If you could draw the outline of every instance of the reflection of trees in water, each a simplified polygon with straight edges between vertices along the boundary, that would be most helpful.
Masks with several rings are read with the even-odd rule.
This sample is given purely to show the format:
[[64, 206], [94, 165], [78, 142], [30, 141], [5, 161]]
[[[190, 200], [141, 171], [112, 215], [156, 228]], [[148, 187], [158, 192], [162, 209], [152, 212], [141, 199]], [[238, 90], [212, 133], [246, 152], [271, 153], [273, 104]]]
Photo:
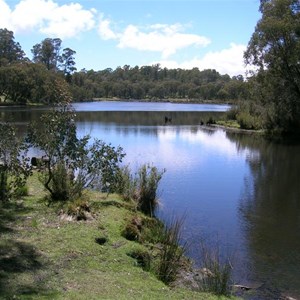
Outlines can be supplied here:
[[[89, 120], [90, 122], [94, 122], [111, 123], [125, 125], [148, 125], [152, 126], [173, 125], [198, 125], [202, 122], [206, 123], [210, 118], [215, 119], [219, 119], [225, 114], [222, 112], [187, 112], [153, 111], [109, 111], [105, 112], [101, 111], [95, 112], [81, 112], [77, 113], [77, 120], [80, 122], [85, 120]], [[171, 121], [165, 122], [165, 117], [171, 118]]]
[[[191, 112], [182, 111], [184, 112], [156, 111], [97, 111], [85, 112], [77, 112], [76, 121], [81, 125], [79, 126], [89, 131], [88, 134], [100, 125], [98, 124], [106, 125], [105, 130], [110, 131], [122, 132], [122, 134], [130, 133], [131, 135], [134, 131], [137, 134], [145, 132], [149, 134], [157, 135], [157, 126], [171, 127], [174, 125], [196, 125], [192, 132], [198, 132], [198, 126], [202, 121], [204, 124], [210, 119], [218, 120], [225, 114], [222, 112], [201, 112], [197, 111]], [[42, 113], [46, 112], [45, 108], [41, 107], [36, 109], [13, 109], [11, 108], [1, 111], [1, 121], [6, 122], [6, 121], [15, 123], [20, 130], [20, 135], [24, 135], [26, 133], [27, 125], [30, 121], [38, 120]], [[209, 135], [213, 134], [215, 130], [203, 129]], [[172, 119], [172, 122], [165, 123], [165, 118], [166, 116]], [[141, 127], [143, 126], [153, 126], [152, 130]]]
[[251, 173], [251, 178], [246, 178], [245, 188], [243, 196], [240, 203], [240, 212], [244, 225], [245, 236], [248, 244], [253, 266], [254, 277], [259, 277], [261, 281], [268, 281], [271, 285], [280, 287], [284, 289], [288, 287], [300, 294], [300, 289], [299, 285], [300, 279], [300, 189], [300, 146], [296, 145], [276, 144], [265, 140], [261, 137], [232, 134], [226, 134], [230, 140], [235, 141], [239, 149], [248, 149], [249, 151], [247, 158]]

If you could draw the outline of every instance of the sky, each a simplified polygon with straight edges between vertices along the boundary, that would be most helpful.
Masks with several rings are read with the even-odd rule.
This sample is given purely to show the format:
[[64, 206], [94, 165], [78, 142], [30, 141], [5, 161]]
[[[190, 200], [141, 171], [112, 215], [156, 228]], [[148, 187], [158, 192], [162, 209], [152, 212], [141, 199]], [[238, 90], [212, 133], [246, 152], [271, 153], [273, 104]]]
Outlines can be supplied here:
[[257, 22], [261, 16], [258, 10], [260, 0], [89, 0], [0, 0], [0, 28], [6, 28], [14, 32], [15, 41], [20, 43], [27, 56], [31, 59], [31, 50], [33, 46], [46, 38], [60, 38], [62, 42], [62, 48], [70, 48], [76, 51], [75, 59], [77, 70], [85, 69], [98, 71], [108, 68], [114, 69], [128, 64], [132, 67], [159, 64], [163, 67], [188, 69], [197, 68], [201, 70], [208, 69], [216, 69], [220, 74], [239, 75], [245, 75], [246, 68], [244, 64], [243, 55]]

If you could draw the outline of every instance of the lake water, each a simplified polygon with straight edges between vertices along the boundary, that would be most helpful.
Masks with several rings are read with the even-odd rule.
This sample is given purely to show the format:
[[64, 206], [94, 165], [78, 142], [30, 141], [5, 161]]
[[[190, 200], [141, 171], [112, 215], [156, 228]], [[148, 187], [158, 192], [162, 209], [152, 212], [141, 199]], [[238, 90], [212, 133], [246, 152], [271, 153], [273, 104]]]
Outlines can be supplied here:
[[[75, 103], [78, 131], [80, 135], [87, 134], [113, 144], [122, 146], [127, 154], [124, 162], [130, 164], [133, 169], [144, 163], [149, 163], [166, 170], [160, 185], [160, 205], [157, 215], [165, 221], [175, 216], [185, 216], [183, 232], [184, 238], [190, 245], [188, 254], [198, 263], [200, 254], [200, 243], [203, 239], [208, 245], [218, 244], [222, 254], [228, 253], [233, 254], [234, 277], [237, 284], [257, 284], [260, 288], [256, 294], [248, 297], [250, 299], [277, 299], [280, 293], [300, 299], [300, 146], [296, 143], [283, 144], [271, 142], [258, 136], [229, 132], [201, 126], [201, 122], [205, 122], [210, 118], [217, 118], [228, 106], [158, 103], [103, 102]], [[44, 108], [31, 110], [24, 108], [0, 108], [0, 120], [10, 120], [16, 122], [25, 133], [25, 124], [40, 115]], [[165, 123], [165, 117], [172, 120]]]

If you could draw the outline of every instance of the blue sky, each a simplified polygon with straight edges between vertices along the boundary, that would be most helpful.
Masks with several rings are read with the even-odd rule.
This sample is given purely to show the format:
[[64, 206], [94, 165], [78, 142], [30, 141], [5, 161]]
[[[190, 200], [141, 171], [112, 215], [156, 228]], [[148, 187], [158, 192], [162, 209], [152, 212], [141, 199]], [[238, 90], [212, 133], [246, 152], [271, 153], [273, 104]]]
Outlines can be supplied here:
[[34, 44], [41, 42], [46, 37], [59, 37], [63, 40], [62, 48], [69, 47], [76, 51], [76, 65], [78, 70], [85, 68], [99, 70], [127, 65], [133, 67], [160, 63], [162, 67], [190, 69], [197, 66], [200, 70], [210, 68], [215, 69], [222, 74], [236, 75], [245, 73], [245, 67], [243, 61], [243, 53], [260, 17], [258, 10], [260, 0], [148, 0], [74, 0], [70, 1], [50, 0], [0, 0], [0, 28], [7, 28], [15, 32], [15, 40], [19, 42], [30, 59], [30, 50]]

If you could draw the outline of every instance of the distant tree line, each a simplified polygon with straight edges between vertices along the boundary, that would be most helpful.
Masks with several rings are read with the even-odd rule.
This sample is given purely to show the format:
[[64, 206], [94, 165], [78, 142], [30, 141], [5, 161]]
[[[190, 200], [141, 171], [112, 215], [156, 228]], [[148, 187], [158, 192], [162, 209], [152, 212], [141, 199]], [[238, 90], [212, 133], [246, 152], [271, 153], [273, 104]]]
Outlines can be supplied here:
[[162, 68], [159, 64], [150, 66], [134, 67], [127, 66], [119, 67], [114, 70], [109, 68], [99, 71], [87, 70], [82, 70], [73, 74], [72, 78], [71, 89], [74, 99], [80, 100], [84, 100], [96, 98], [108, 98], [162, 100], [167, 99], [175, 99], [200, 101], [205, 100], [211, 100], [228, 101], [240, 99], [245, 99], [247, 94], [247, 87], [242, 75], [231, 77], [228, 75], [221, 75], [215, 70], [208, 69], [201, 71], [196, 67], [191, 70]]
[[0, 98], [2, 102], [27, 103], [31, 102], [48, 104], [62, 100], [60, 94], [69, 93], [74, 101], [83, 101], [97, 98], [142, 99], [154, 100], [177, 99], [185, 100], [190, 99], [195, 101], [208, 100], [228, 101], [247, 98], [247, 86], [242, 75], [231, 77], [227, 75], [221, 75], [215, 70], [210, 69], [201, 71], [197, 68], [190, 70], [161, 68], [159, 64], [150, 66], [134, 67], [127, 65], [113, 69], [109, 68], [100, 71], [88, 70], [84, 69], [78, 72], [75, 66], [75, 51], [69, 48], [62, 49], [62, 41], [58, 38], [47, 38], [32, 47], [32, 59], [27, 58], [19, 43], [15, 41], [13, 32], [6, 29], [0, 29]]

